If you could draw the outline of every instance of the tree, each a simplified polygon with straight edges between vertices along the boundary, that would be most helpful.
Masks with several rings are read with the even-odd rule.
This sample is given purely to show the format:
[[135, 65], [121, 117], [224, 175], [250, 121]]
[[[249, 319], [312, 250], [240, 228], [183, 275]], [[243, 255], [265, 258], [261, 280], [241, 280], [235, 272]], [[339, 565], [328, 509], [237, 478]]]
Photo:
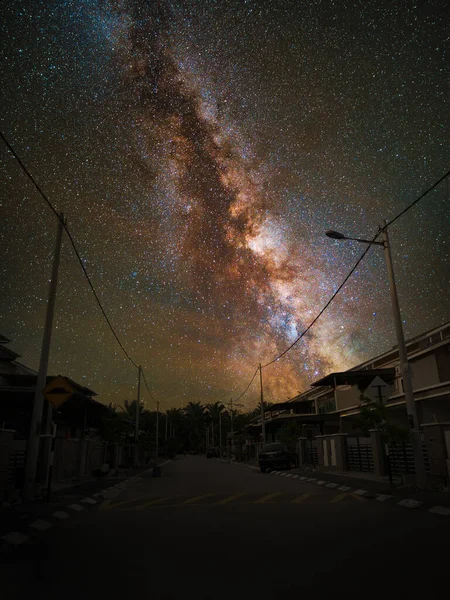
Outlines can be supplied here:
[[199, 402], [189, 402], [184, 411], [186, 419], [186, 425], [188, 429], [188, 436], [190, 449], [199, 451], [203, 437], [203, 433], [205, 422], [205, 407]]
[[361, 394], [360, 397], [361, 405], [360, 412], [357, 423], [360, 428], [365, 435], [370, 435], [370, 430], [375, 430], [380, 432], [382, 440], [386, 443], [395, 443], [409, 440], [410, 432], [408, 428], [397, 425], [388, 421], [388, 410], [385, 404], [374, 402]]
[[297, 423], [292, 421], [286, 424], [285, 426], [280, 429], [279, 434], [280, 441], [285, 444], [290, 452], [295, 453], [298, 439], [302, 434], [301, 426]]
[[219, 422], [221, 414], [224, 410], [224, 405], [220, 402], [216, 402], [206, 405], [206, 410], [209, 416], [212, 429], [212, 446], [215, 446], [215, 436], [214, 429], [215, 425], [218, 427]]
[[177, 433], [180, 434], [185, 417], [183, 410], [179, 408], [172, 408], [168, 409], [166, 413], [169, 420], [169, 437], [175, 437]]

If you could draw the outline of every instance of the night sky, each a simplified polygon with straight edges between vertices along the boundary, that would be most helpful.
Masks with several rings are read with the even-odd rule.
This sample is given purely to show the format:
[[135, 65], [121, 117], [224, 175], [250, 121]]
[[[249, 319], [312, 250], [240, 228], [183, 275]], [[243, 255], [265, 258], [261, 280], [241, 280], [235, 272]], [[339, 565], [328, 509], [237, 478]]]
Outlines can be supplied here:
[[[244, 390], [259, 362], [266, 363], [291, 344], [327, 301], [364, 249], [359, 243], [330, 241], [323, 233], [330, 228], [361, 237], [373, 236], [382, 219], [390, 220], [449, 169], [448, 5], [444, 1], [416, 2], [321, 0], [49, 1], [11, 1], [2, 3], [0, 24], [2, 41], [1, 129], [58, 210], [63, 212], [105, 309], [127, 351], [144, 369], [150, 386], [165, 407], [235, 398]], [[0, 209], [1, 278], [0, 329], [26, 365], [38, 366], [52, 256], [57, 222], [2, 142]], [[395, 345], [383, 252], [375, 246], [327, 312], [291, 352], [263, 371], [267, 401], [284, 401], [329, 371], [347, 369]], [[96, 391], [103, 403], [135, 398], [137, 373], [121, 351], [103, 319], [69, 243], [65, 237], [49, 372], [64, 374]], [[389, 229], [406, 337], [411, 337], [449, 320], [448, 228], [450, 224], [447, 180]], [[241, 401], [250, 408], [257, 402], [259, 391], [256, 381]]]

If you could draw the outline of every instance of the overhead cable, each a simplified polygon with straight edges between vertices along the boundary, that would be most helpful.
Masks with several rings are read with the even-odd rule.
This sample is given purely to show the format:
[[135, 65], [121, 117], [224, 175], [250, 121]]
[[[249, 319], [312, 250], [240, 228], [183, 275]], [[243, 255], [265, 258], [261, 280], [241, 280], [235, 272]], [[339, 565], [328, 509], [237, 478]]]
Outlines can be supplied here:
[[79, 253], [74, 240], [69, 230], [67, 225], [55, 208], [47, 196], [38, 184], [16, 152], [9, 142], [5, 138], [4, 134], [0, 130], [0, 136], [21, 167], [22, 169], [51, 209], [63, 226], [67, 234], [77, 258], [80, 264], [84, 274], [93, 293], [96, 301], [112, 333], [121, 349], [129, 361], [137, 368], [139, 368], [135, 361], [131, 357], [121, 342], [102, 305], [84, 264]]
[[450, 175], [450, 169], [447, 172], [417, 198], [385, 225], [379, 229], [370, 243], [355, 264], [343, 281], [322, 309], [314, 319], [295, 341], [285, 350], [275, 358], [261, 367], [264, 368], [272, 364], [277, 361], [294, 347], [304, 336], [311, 328], [326, 310], [336, 297], [349, 279], [368, 252], [372, 244], [380, 234], [383, 231], [390, 226], [413, 207]]

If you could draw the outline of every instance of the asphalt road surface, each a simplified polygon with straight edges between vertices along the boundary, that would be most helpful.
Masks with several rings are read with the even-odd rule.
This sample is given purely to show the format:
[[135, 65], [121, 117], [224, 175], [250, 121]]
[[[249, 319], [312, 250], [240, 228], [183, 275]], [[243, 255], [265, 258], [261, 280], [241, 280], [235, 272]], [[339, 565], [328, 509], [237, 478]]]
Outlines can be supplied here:
[[161, 479], [147, 476], [113, 499], [108, 500], [47, 532], [40, 549], [37, 566], [30, 561], [24, 563], [16, 590], [17, 597], [70, 600], [111, 599], [117, 598], [222, 600], [241, 599], [298, 599], [306, 592], [320, 598], [356, 594], [363, 598], [434, 595], [448, 588], [450, 522], [443, 517], [390, 505], [287, 478], [260, 473], [243, 466], [197, 456], [180, 457], [163, 467]]

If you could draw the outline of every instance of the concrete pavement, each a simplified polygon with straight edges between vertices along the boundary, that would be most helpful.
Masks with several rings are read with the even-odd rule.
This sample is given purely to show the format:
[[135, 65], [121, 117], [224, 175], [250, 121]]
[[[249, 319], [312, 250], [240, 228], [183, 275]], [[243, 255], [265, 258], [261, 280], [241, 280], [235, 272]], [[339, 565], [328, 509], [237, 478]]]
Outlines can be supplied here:
[[276, 477], [216, 460], [188, 456], [165, 465], [161, 479], [145, 476], [115, 497], [106, 499], [102, 504], [43, 534], [39, 555], [15, 566], [16, 582], [7, 576], [10, 594], [18, 598], [29, 594], [48, 599], [128, 598], [137, 595], [165, 599], [192, 598], [199, 599], [297, 598], [305, 591], [321, 596], [332, 594], [358, 594], [367, 597], [404, 593], [423, 593], [446, 582], [446, 561], [450, 528], [448, 520], [429, 513], [413, 514], [394, 505], [367, 501], [362, 497], [289, 477]]

